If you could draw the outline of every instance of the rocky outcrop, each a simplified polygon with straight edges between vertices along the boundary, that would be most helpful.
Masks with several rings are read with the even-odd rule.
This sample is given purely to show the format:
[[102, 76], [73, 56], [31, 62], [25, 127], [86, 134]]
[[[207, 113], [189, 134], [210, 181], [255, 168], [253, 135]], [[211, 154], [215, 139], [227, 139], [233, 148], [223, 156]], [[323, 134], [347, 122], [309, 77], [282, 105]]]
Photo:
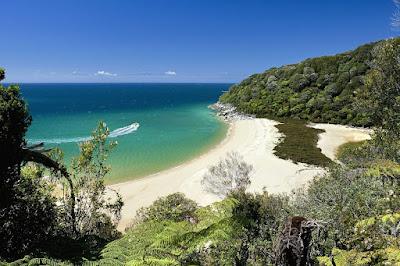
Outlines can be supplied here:
[[239, 112], [235, 109], [237, 108], [230, 104], [223, 104], [219, 102], [209, 106], [209, 108], [215, 111], [216, 111], [218, 117], [222, 119], [227, 122], [241, 120], [253, 119], [255, 116], [250, 115]]

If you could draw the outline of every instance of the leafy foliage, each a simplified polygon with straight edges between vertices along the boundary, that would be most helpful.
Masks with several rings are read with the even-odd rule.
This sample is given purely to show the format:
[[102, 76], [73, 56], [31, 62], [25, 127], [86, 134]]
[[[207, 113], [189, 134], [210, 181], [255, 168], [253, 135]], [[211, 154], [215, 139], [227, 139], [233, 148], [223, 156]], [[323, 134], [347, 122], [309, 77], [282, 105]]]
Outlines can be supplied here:
[[367, 87], [365, 99], [366, 103], [366, 109], [373, 111], [371, 114], [371, 118], [374, 124], [391, 133], [395, 134], [400, 132], [400, 78], [400, 37], [383, 42], [375, 46], [372, 52], [374, 56], [371, 64], [372, 68], [367, 77], [366, 82]]
[[[102, 122], [89, 141], [80, 144], [81, 153], [72, 163], [71, 176], [61, 162], [61, 155], [54, 151], [41, 150], [42, 144], [27, 146], [24, 138], [31, 119], [25, 103], [21, 96], [18, 86], [11, 85], [7, 88], [0, 85], [0, 162], [0, 194], [2, 198], [0, 202], [0, 258], [9, 259], [18, 258], [25, 254], [42, 255], [49, 255], [74, 260], [80, 256], [96, 257], [94, 253], [108, 241], [115, 239], [120, 234], [115, 230], [119, 219], [122, 201], [118, 193], [114, 194], [107, 192], [104, 183], [104, 177], [110, 169], [106, 162], [108, 154], [114, 145], [106, 140], [110, 130]], [[69, 187], [62, 190], [69, 193], [60, 195], [55, 192], [55, 187], [65, 184], [64, 180], [68, 181]], [[44, 178], [44, 167], [48, 167], [51, 171], [51, 178]], [[4, 79], [4, 71], [0, 70], [1, 78]], [[40, 262], [32, 261], [33, 265]]]
[[[54, 198], [50, 195], [51, 188], [47, 185], [35, 175], [21, 174], [21, 167], [24, 163], [24, 148], [26, 145], [24, 138], [27, 129], [30, 124], [31, 119], [24, 101], [21, 96], [18, 86], [12, 85], [8, 87], [4, 87], [0, 85], [0, 193], [1, 197], [0, 204], [0, 257], [7, 258], [17, 258], [22, 255], [33, 251], [41, 241], [45, 241], [52, 230], [53, 229], [56, 211]], [[0, 80], [4, 79], [4, 71], [0, 70]]]
[[14, 198], [12, 204], [1, 212], [2, 216], [1, 238], [3, 240], [0, 248], [4, 257], [17, 257], [32, 251], [40, 245], [41, 241], [47, 241], [55, 226], [55, 219], [56, 215], [55, 202], [54, 198], [49, 193], [49, 186], [44, 183], [39, 179], [26, 177], [21, 177], [14, 189]]
[[[324, 177], [315, 178], [306, 191], [299, 191], [296, 195], [294, 203], [298, 213], [324, 221], [328, 235], [324, 242], [322, 242], [319, 254], [329, 254], [337, 265], [380, 265], [380, 263], [398, 263], [399, 245], [400, 237], [398, 233], [400, 204], [400, 166], [397, 161], [392, 161], [385, 157], [386, 152], [381, 151], [382, 146], [377, 150], [376, 141], [371, 141], [348, 145], [341, 150], [340, 157], [343, 165], [332, 167]], [[326, 256], [320, 258], [320, 262], [325, 265], [332, 265], [332, 259]]]
[[367, 89], [362, 96], [361, 107], [371, 114], [372, 122], [377, 126], [375, 139], [376, 143], [376, 147], [385, 152], [385, 156], [393, 160], [400, 160], [400, 148], [398, 140], [400, 136], [400, 47], [400, 39], [391, 39], [376, 46], [373, 51], [374, 59], [371, 64], [373, 67], [366, 80]]
[[[400, 213], [394, 213], [367, 218], [356, 223], [354, 230], [354, 235], [352, 241], [354, 245], [354, 248], [348, 251], [335, 248], [332, 252], [336, 265], [398, 265], [400, 262], [400, 242], [399, 231]], [[320, 257], [319, 260], [322, 265], [332, 265], [331, 261], [326, 257]]]
[[0, 193], [3, 197], [3, 199], [0, 203], [0, 207], [5, 207], [11, 203], [12, 191], [13, 187], [20, 177], [20, 166], [23, 159], [23, 155], [22, 148], [25, 144], [24, 137], [28, 127], [31, 123], [31, 119], [24, 101], [21, 96], [18, 86], [12, 85], [8, 87], [4, 87], [0, 84], [0, 150], [2, 154], [0, 162], [0, 174], [1, 178]]
[[[215, 245], [221, 241], [231, 239], [237, 231], [235, 223], [232, 219], [232, 209], [236, 202], [230, 198], [225, 200], [197, 210], [194, 213], [195, 220], [187, 219], [177, 221], [173, 219], [165, 219], [166, 217], [158, 216], [139, 224], [126, 232], [125, 236], [109, 244], [102, 252], [102, 260], [98, 263], [107, 262], [120, 262], [135, 265], [152, 265], [148, 263], [156, 265], [179, 265], [181, 260], [191, 260], [191, 254], [199, 251], [211, 245]], [[151, 206], [148, 210], [155, 210]], [[157, 204], [161, 201], [166, 199], [160, 199]]]
[[144, 207], [138, 210], [134, 223], [139, 223], [148, 221], [152, 220], [156, 221], [167, 220], [171, 220], [177, 222], [192, 218], [194, 219], [194, 213], [198, 207], [197, 203], [192, 200], [186, 198], [183, 193], [175, 193], [165, 197], [157, 199], [152, 205], [148, 207]]
[[[101, 122], [98, 127], [93, 133], [91, 139], [80, 144], [80, 154], [71, 162], [71, 170], [61, 178], [56, 171], [51, 175], [58, 185], [63, 194], [58, 197], [59, 206], [56, 219], [57, 223], [57, 227], [50, 241], [43, 243], [42, 248], [44, 254], [56, 258], [63, 259], [67, 259], [74, 263], [82, 263], [82, 259], [94, 259], [98, 258], [101, 249], [109, 242], [119, 237], [120, 233], [116, 230], [116, 226], [120, 218], [120, 212], [123, 204], [119, 194], [107, 189], [104, 184], [104, 177], [110, 169], [106, 162], [108, 154], [116, 144], [106, 141], [109, 131], [105, 124]], [[57, 150], [53, 150], [52, 157], [61, 164], [62, 156]]]
[[237, 234], [236, 241], [238, 244], [232, 248], [236, 250], [235, 265], [244, 265], [248, 264], [255, 265], [271, 265], [275, 260], [275, 250], [276, 240], [279, 235], [281, 227], [287, 218], [292, 212], [288, 197], [284, 195], [270, 195], [265, 191], [260, 194], [256, 194], [237, 192], [232, 195], [238, 202], [233, 211], [235, 220], [238, 221], [242, 228], [242, 232]]
[[[196, 209], [189, 217], [162, 215], [146, 215], [144, 220], [129, 229], [121, 239], [111, 242], [102, 252], [102, 259], [92, 263], [99, 264], [106, 263], [111, 264], [152, 265], [233, 265], [241, 262], [252, 262], [256, 265], [264, 265], [272, 262], [274, 254], [274, 245], [273, 241], [281, 223], [290, 211], [288, 197], [268, 195], [266, 192], [256, 195], [242, 192], [238, 192], [229, 198], [206, 207]], [[173, 213], [179, 213], [182, 206], [175, 204], [170, 204], [174, 199], [182, 197], [181, 193], [158, 199], [152, 206], [138, 213], [156, 214], [159, 210], [161, 214], [169, 211]], [[183, 197], [184, 205], [191, 206], [193, 202]]]
[[293, 199], [283, 195], [255, 194], [237, 191], [224, 200], [209, 206], [200, 208], [180, 194], [171, 195], [158, 200], [151, 206], [140, 211], [138, 222], [123, 237], [108, 244], [102, 251], [100, 260], [86, 262], [85, 265], [126, 265], [272, 265], [276, 258], [275, 248], [282, 227], [287, 217], [298, 215], [306, 216], [316, 220], [322, 220], [326, 234], [322, 234], [310, 251], [311, 258], [318, 258], [320, 265], [357, 265], [394, 264], [399, 262], [399, 231], [400, 167], [397, 162], [382, 159], [382, 155], [370, 156], [370, 151], [375, 149], [375, 141], [371, 141], [347, 148], [346, 159], [355, 156], [359, 159], [347, 160], [342, 165], [330, 166], [329, 172], [324, 176], [315, 178], [308, 188], [296, 192]]
[[[116, 143], [107, 141], [109, 130], [104, 122], [100, 122], [98, 128], [94, 131], [90, 140], [80, 143], [80, 155], [72, 160], [72, 179], [74, 184], [73, 188], [75, 197], [76, 204], [73, 206], [69, 204], [71, 201], [68, 195], [63, 198], [65, 210], [64, 215], [60, 217], [60, 222], [65, 224], [65, 228], [70, 228], [69, 223], [73, 224], [71, 235], [77, 234], [77, 237], [92, 235], [98, 236], [105, 239], [114, 239], [118, 234], [115, 228], [120, 218], [120, 212], [123, 204], [120, 195], [116, 193], [107, 192], [104, 182], [104, 178], [111, 169], [106, 163], [108, 155]], [[75, 221], [69, 215], [71, 212], [67, 209], [74, 207]]]
[[0, 81], [2, 81], [5, 77], [5, 72], [3, 68], [0, 68]]
[[26, 256], [23, 258], [15, 261], [11, 263], [4, 263], [0, 262], [0, 266], [20, 266], [24, 265], [35, 266], [45, 265], [54, 266], [72, 266], [73, 264], [68, 262], [64, 262], [59, 260], [46, 258], [33, 258], [29, 256]]
[[241, 111], [263, 117], [284, 117], [299, 118], [316, 122], [322, 122], [348, 124], [360, 126], [368, 126], [372, 124], [370, 113], [361, 111], [353, 104], [360, 99], [360, 93], [365, 90], [365, 77], [371, 70], [370, 63], [373, 59], [372, 49], [380, 43], [374, 43], [361, 46], [353, 51], [347, 52], [333, 56], [327, 56], [309, 59], [297, 64], [284, 66], [277, 68], [272, 68], [262, 73], [253, 75], [230, 88], [229, 92], [221, 96], [220, 101], [233, 104]]

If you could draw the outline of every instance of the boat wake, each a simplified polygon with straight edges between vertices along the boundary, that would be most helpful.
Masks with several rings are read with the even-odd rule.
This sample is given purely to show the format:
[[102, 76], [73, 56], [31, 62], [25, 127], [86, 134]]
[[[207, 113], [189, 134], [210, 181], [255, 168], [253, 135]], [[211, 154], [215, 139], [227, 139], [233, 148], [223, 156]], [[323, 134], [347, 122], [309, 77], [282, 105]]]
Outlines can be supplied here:
[[119, 128], [110, 132], [109, 136], [110, 138], [114, 138], [120, 136], [129, 134], [135, 132], [139, 127], [140, 126], [139, 123], [131, 123], [133, 124], [120, 128]]
[[[33, 144], [37, 143], [54, 144], [70, 143], [74, 143], [81, 142], [90, 140], [92, 139], [91, 135], [86, 137], [62, 138], [40, 139], [29, 139], [28, 142]], [[110, 132], [109, 136], [107, 137], [112, 138], [114, 138], [125, 135], [130, 134], [138, 130], [140, 124], [135, 122], [127, 126], [116, 129]]]

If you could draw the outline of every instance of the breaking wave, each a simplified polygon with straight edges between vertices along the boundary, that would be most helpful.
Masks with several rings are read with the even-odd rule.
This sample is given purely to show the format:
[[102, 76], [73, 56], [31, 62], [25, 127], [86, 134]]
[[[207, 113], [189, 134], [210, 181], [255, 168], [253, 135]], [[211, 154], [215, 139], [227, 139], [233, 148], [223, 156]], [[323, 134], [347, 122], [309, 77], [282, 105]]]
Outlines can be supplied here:
[[[29, 139], [28, 142], [31, 143], [39, 143], [52, 144], [73, 143], [81, 142], [90, 140], [93, 137], [89, 136], [88, 136], [86, 137], [62, 138], [41, 139]], [[127, 126], [116, 129], [110, 132], [110, 133], [108, 137], [110, 138], [114, 138], [125, 135], [130, 134], [138, 130], [140, 124], [135, 122]]]

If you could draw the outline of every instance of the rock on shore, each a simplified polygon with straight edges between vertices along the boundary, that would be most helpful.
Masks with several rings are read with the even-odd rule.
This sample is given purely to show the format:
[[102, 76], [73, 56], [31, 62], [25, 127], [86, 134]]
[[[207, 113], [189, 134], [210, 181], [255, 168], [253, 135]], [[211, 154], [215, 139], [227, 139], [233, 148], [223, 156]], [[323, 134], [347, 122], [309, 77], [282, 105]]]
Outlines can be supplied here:
[[236, 107], [230, 104], [225, 104], [218, 102], [217, 103], [210, 105], [209, 108], [217, 112], [217, 116], [224, 120], [224, 121], [228, 122], [240, 120], [246, 120], [255, 118], [255, 116], [250, 115], [242, 113], [237, 111]]

